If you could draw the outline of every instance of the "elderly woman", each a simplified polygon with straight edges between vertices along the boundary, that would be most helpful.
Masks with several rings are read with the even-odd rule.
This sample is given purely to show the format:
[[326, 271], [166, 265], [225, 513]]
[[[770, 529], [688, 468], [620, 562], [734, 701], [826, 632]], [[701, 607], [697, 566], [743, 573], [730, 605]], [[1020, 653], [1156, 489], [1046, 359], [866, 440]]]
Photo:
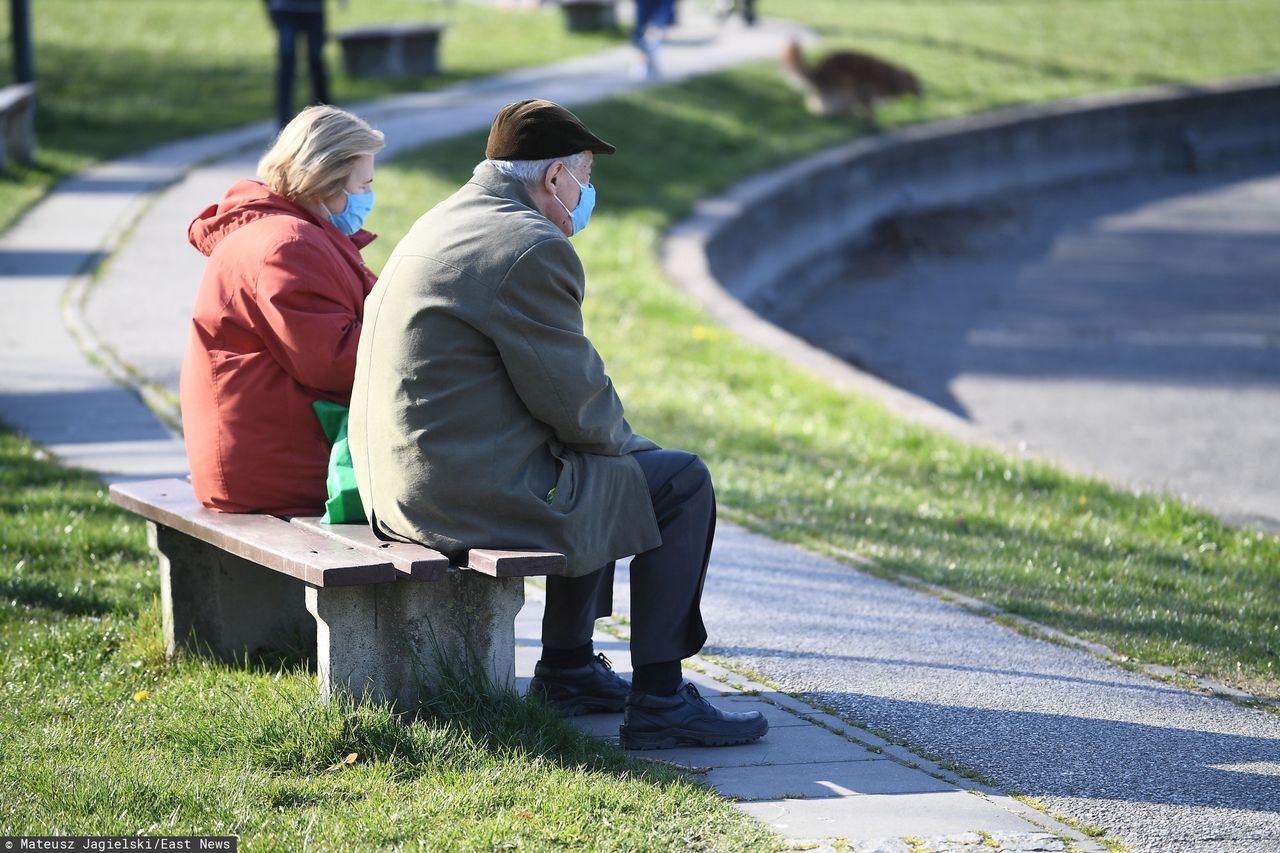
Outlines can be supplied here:
[[326, 472], [330, 447], [311, 404], [322, 399], [345, 405], [350, 399], [364, 303], [376, 280], [359, 253], [375, 237], [361, 227], [373, 204], [374, 155], [383, 148], [383, 135], [357, 116], [329, 106], [302, 110], [283, 130], [257, 167], [261, 181], [243, 180], [231, 187], [222, 201], [203, 210], [189, 226], [189, 242], [209, 258], [195, 305], [181, 379], [182, 420], [195, 495], [208, 508], [229, 512], [258, 512], [282, 515], [319, 513], [326, 501]]

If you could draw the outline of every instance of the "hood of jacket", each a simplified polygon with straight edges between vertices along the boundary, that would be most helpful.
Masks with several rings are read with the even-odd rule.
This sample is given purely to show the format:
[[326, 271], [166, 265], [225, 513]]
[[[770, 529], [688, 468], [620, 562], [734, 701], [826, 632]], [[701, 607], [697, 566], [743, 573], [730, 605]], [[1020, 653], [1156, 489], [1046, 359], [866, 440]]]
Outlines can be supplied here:
[[376, 235], [366, 230], [361, 230], [350, 236], [343, 234], [330, 222], [321, 220], [300, 205], [275, 192], [259, 181], [246, 179], [238, 182], [230, 188], [221, 201], [206, 208], [189, 224], [188, 235], [190, 243], [204, 255], [209, 256], [223, 239], [244, 226], [266, 217], [286, 215], [312, 223], [330, 233], [331, 238], [349, 241], [357, 250], [362, 249], [375, 239]]

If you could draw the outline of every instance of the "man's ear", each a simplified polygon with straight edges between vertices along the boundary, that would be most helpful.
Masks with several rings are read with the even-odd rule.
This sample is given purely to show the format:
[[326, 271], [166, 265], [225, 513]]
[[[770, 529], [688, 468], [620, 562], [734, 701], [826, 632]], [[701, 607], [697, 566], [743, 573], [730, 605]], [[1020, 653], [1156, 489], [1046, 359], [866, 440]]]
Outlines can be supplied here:
[[563, 161], [558, 161], [549, 166], [544, 175], [544, 188], [550, 193], [554, 195], [558, 180], [566, 167]]

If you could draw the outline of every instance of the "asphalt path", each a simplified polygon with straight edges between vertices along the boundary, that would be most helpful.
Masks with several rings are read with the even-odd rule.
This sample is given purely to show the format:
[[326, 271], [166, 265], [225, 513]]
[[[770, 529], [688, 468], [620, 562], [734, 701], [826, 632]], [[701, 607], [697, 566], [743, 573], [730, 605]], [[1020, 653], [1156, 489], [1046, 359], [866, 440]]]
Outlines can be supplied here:
[[877, 247], [850, 252], [841, 273], [777, 300], [769, 318], [813, 343], [974, 422], [983, 431], [1012, 447], [1063, 462], [1067, 467], [1145, 491], [1176, 494], [1235, 522], [1280, 531], [1280, 455], [1276, 451], [1276, 424], [1280, 422], [1280, 164], [1274, 161], [1210, 173], [1092, 183], [899, 223], [881, 233]]

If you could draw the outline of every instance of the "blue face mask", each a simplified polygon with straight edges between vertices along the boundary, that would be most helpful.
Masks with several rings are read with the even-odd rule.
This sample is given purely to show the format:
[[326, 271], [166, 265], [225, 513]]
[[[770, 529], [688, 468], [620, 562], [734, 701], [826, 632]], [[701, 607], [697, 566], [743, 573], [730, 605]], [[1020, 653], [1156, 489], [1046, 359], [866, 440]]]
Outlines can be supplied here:
[[557, 200], [570, 215], [573, 229], [571, 234], [575, 235], [586, 228], [595, 205], [596, 191], [591, 182], [585, 185], [581, 184], [566, 167], [566, 173], [579, 185], [581, 192], [579, 202], [573, 210], [569, 210], [565, 204], [556, 196]]
[[359, 194], [346, 193], [347, 201], [346, 208], [339, 214], [330, 214], [329, 219], [339, 230], [348, 235], [352, 235], [359, 231], [363, 226], [365, 219], [374, 206], [374, 191]]

